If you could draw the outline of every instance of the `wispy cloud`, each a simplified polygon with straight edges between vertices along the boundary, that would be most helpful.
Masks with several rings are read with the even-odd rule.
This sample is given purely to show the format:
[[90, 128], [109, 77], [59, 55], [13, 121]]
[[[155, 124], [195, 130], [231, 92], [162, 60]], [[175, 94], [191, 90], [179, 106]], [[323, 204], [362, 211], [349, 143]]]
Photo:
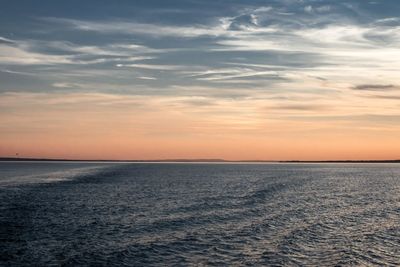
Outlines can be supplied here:
[[28, 64], [32, 65], [37, 64], [68, 64], [72, 62], [69, 56], [59, 55], [52, 55], [41, 53], [28, 51], [21, 45], [13, 41], [14, 42], [0, 43], [0, 64], [5, 65], [12, 65], [14, 64], [19, 65]]
[[297, 111], [304, 112], [327, 111], [326, 110], [329, 108], [326, 106], [311, 104], [288, 104], [284, 105], [280, 105], [272, 107], [272, 109], [279, 110]]
[[120, 67], [120, 68], [124, 67], [133, 68], [145, 69], [152, 70], [182, 70], [186, 68], [184, 66], [174, 65], [150, 64], [117, 64], [116, 67]]
[[369, 98], [382, 99], [389, 100], [393, 100], [397, 101], [400, 100], [400, 95], [366, 95], [365, 97]]
[[388, 84], [362, 84], [352, 87], [352, 89], [359, 90], [363, 90], [378, 91], [394, 89], [395, 87], [394, 85]]
[[195, 27], [189, 26], [171, 26], [151, 24], [140, 23], [129, 21], [89, 21], [72, 19], [62, 18], [43, 18], [43, 20], [68, 26], [74, 29], [84, 31], [112, 34], [141, 34], [150, 35], [156, 37], [168, 36], [183, 37], [192, 37], [208, 35], [209, 36], [217, 36], [222, 34], [226, 31], [221, 27], [213, 27], [199, 26]]
[[147, 80], [156, 80], [158, 79], [154, 77], [144, 76], [141, 76], [137, 77], [138, 79]]
[[5, 38], [0, 36], [0, 44], [4, 43], [7, 44], [14, 44], [14, 41], [10, 40], [11, 39]]
[[225, 69], [201, 71], [193, 73], [190, 77], [194, 77], [199, 80], [208, 81], [225, 80], [243, 78], [260, 77], [260, 76], [272, 78], [273, 77], [278, 78], [279, 76], [278, 72], [274, 71], [260, 71], [252, 69], [246, 68], [225, 68]]
[[[146, 60], [156, 58], [151, 54], [160, 53], [161, 51], [156, 49], [152, 49], [142, 45], [119, 43], [121, 44], [112, 44], [101, 46], [93, 46], [79, 45], [66, 41], [48, 41], [26, 40], [13, 40], [2, 38], [8, 42], [0, 42], [0, 64], [7, 65], [33, 65], [76, 64], [95, 64], [111, 62], [132, 62]], [[52, 50], [57, 52], [48, 52], [44, 49]]]
[[[60, 71], [63, 79], [50, 81], [52, 85], [95, 84], [99, 82], [81, 82], [69, 81], [66, 77], [101, 80], [101, 76], [108, 77], [112, 76], [121, 83], [126, 84], [148, 80], [155, 86], [162, 86], [156, 82], [163, 81], [163, 86], [176, 86], [199, 85], [203, 87], [233, 88], [246, 90], [250, 87], [277, 90], [323, 91], [352, 89], [361, 90], [388, 90], [390, 84], [395, 84], [399, 63], [392, 60], [400, 55], [400, 51], [396, 45], [400, 37], [398, 19], [393, 17], [370, 19], [365, 24], [348, 16], [348, 12], [358, 12], [357, 7], [343, 4], [335, 5], [304, 1], [300, 3], [284, 3], [272, 6], [255, 6], [238, 9], [230, 15], [219, 16], [197, 23], [162, 23], [155, 21], [151, 24], [127, 18], [91, 19], [79, 19], [47, 17], [38, 20], [52, 23], [49, 28], [77, 36], [92, 34], [93, 39], [99, 38], [103, 43], [84, 42], [79, 43], [69, 40], [12, 40], [2, 37], [0, 49], [0, 65], [56, 65], [51, 71]], [[354, 86], [354, 80], [364, 76], [365, 85]], [[171, 44], [182, 44], [182, 49]], [[259, 90], [255, 88], [253, 94], [259, 94]], [[61, 67], [68, 64], [75, 67]], [[378, 84], [385, 87], [373, 87]], [[154, 91], [155, 87], [147, 90]]]
[[85, 86], [81, 84], [77, 83], [68, 83], [56, 82], [58, 83], [53, 83], [52, 86], [58, 88], [85, 88]]

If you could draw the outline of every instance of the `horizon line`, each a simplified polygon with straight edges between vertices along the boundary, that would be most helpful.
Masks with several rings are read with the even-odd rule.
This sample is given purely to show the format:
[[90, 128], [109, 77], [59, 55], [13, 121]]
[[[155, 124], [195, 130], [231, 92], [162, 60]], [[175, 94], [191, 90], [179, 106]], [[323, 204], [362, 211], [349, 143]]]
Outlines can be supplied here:
[[160, 163], [164, 162], [177, 163], [181, 162], [206, 163], [208, 162], [213, 163], [237, 163], [244, 162], [275, 163], [400, 163], [400, 159], [389, 159], [381, 160], [373, 159], [363, 160], [359, 159], [353, 160], [348, 159], [348, 160], [287, 160], [263, 160], [257, 159], [251, 160], [247, 159], [239, 160], [231, 160], [210, 158], [186, 159], [188, 158], [165, 159], [120, 159], [122, 160], [114, 159], [82, 159], [60, 158], [45, 158], [23, 157], [0, 157], [0, 161], [60, 161], [83, 162], [139, 162]]

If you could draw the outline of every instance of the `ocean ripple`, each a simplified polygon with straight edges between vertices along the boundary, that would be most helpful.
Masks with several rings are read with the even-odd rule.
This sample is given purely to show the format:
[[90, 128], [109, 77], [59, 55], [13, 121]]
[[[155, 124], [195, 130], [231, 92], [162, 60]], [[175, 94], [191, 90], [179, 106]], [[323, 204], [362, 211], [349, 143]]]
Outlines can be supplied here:
[[34, 179], [42, 181], [33, 183], [23, 180], [0, 187], [0, 265], [77, 266], [171, 266], [178, 265], [189, 266], [254, 265], [267, 266], [400, 266], [400, 166], [395, 164], [109, 164], [48, 173], [43, 176], [46, 180], [53, 175], [68, 178], [45, 182], [36, 175]]

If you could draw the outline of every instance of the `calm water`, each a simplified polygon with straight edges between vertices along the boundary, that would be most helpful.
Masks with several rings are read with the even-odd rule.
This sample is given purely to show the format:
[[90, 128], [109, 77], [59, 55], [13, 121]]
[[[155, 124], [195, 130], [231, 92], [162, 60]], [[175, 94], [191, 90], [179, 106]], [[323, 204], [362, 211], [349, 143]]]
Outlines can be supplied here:
[[400, 165], [392, 164], [99, 164], [77, 163], [0, 163], [0, 265], [73, 266], [90, 266], [205, 265], [329, 266], [358, 265], [400, 265]]

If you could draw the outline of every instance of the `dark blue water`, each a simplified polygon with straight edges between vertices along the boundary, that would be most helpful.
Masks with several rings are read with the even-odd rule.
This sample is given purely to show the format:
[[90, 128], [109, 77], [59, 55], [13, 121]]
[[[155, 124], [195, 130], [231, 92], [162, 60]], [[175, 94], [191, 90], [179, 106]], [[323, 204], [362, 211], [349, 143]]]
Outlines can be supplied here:
[[314, 266], [400, 265], [400, 165], [392, 164], [99, 164], [77, 163], [0, 163], [0, 265], [71, 266], [124, 266], [219, 265]]

